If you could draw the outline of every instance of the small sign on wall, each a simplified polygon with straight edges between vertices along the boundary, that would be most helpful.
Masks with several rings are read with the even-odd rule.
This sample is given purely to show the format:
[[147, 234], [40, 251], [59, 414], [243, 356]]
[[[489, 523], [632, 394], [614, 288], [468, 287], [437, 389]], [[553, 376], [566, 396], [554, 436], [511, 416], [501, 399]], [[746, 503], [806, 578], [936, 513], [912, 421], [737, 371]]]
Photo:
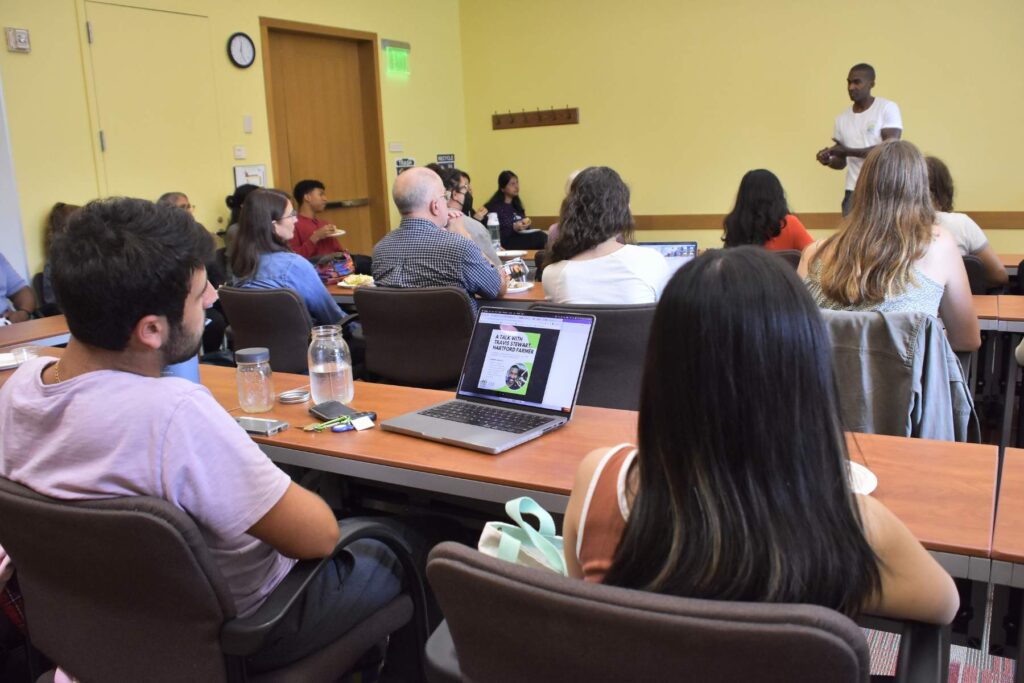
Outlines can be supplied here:
[[415, 159], [411, 158], [400, 158], [395, 160], [396, 171], [396, 175], [399, 175], [405, 171], [415, 167]]
[[455, 154], [437, 154], [437, 163], [440, 167], [444, 168], [449, 169], [455, 168]]
[[259, 187], [266, 187], [266, 167], [263, 163], [256, 165], [234, 166], [234, 179], [236, 188], [246, 184], [255, 185]]

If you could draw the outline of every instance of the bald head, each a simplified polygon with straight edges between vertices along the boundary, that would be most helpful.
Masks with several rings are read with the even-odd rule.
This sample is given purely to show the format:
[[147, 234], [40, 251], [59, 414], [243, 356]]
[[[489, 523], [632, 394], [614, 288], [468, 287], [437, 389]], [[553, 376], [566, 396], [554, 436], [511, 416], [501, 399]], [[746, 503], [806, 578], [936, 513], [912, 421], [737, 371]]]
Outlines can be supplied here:
[[440, 177], [430, 169], [418, 167], [407, 170], [397, 177], [393, 187], [393, 200], [401, 215], [415, 215], [420, 216], [430, 213], [433, 202], [444, 194], [444, 188]]

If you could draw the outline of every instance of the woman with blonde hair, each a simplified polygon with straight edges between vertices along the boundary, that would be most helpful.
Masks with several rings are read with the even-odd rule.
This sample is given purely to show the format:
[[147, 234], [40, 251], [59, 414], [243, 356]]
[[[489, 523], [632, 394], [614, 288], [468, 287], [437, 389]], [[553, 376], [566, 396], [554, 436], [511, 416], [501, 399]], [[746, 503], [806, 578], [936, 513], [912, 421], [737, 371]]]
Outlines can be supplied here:
[[971, 351], [980, 347], [980, 334], [967, 275], [955, 240], [947, 230], [938, 225], [930, 194], [927, 167], [919, 150], [909, 142], [892, 140], [878, 145], [867, 157], [853, 195], [853, 208], [834, 235], [811, 245], [804, 251], [798, 271], [819, 307], [834, 310], [893, 312], [908, 311], [938, 315], [944, 322], [950, 346], [956, 351]]

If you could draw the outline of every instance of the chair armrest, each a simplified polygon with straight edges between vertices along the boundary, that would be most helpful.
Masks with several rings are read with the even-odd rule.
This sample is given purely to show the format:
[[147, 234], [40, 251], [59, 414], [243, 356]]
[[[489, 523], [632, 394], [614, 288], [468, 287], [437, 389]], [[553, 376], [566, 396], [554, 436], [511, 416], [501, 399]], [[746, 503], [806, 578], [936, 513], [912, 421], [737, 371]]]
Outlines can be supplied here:
[[427, 642], [425, 650], [426, 656], [426, 678], [429, 683], [459, 683], [462, 678], [457, 656], [449, 628], [446, 621], [442, 621]]
[[862, 615], [856, 621], [860, 626], [868, 628], [901, 634], [897, 666], [894, 680], [898, 683], [944, 683], [948, 678], [951, 626], [938, 625], [906, 620], [897, 620], [881, 617]]
[[223, 625], [220, 636], [221, 645], [225, 654], [241, 656], [252, 654], [260, 649], [266, 637], [304, 593], [309, 585], [330, 558], [299, 561], [269, 595], [256, 612], [244, 618], [240, 617], [230, 620]]
[[338, 324], [343, 330], [345, 326], [359, 318], [359, 312], [347, 314]]
[[[220, 638], [223, 651], [228, 655], [243, 656], [251, 654], [259, 650], [267, 636], [303, 594], [311, 582], [331, 558], [322, 558], [298, 562], [254, 613], [246, 617], [233, 619], [225, 623], [221, 630]], [[371, 519], [353, 518], [339, 521], [340, 538], [331, 557], [358, 540], [373, 539], [385, 544], [397, 557], [406, 578], [407, 589], [418, 615], [417, 633], [422, 633], [422, 643], [425, 639], [426, 629], [426, 600], [422, 578], [412, 562], [411, 550], [406, 542], [390, 527]]]

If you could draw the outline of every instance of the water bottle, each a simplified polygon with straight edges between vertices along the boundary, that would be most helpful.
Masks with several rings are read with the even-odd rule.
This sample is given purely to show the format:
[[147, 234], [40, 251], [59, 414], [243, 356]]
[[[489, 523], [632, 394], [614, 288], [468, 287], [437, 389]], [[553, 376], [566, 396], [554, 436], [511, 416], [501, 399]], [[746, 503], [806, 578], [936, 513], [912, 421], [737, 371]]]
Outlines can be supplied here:
[[335, 325], [313, 327], [312, 338], [308, 353], [308, 362], [312, 400], [316, 405], [333, 399], [347, 405], [353, 400], [354, 391], [350, 353], [347, 345], [342, 336], [340, 326]]
[[264, 347], [253, 347], [236, 351], [235, 356], [236, 368], [236, 381], [240, 406], [246, 413], [258, 413], [270, 411], [274, 404], [274, 394], [272, 372], [269, 362], [269, 350]]
[[496, 251], [501, 249], [500, 236], [500, 226], [498, 216], [496, 212], [487, 213], [487, 226], [493, 246]]

